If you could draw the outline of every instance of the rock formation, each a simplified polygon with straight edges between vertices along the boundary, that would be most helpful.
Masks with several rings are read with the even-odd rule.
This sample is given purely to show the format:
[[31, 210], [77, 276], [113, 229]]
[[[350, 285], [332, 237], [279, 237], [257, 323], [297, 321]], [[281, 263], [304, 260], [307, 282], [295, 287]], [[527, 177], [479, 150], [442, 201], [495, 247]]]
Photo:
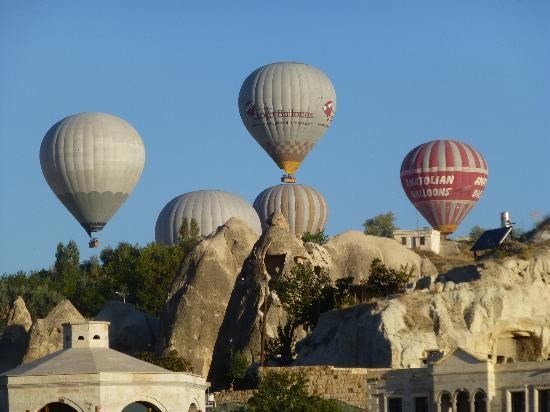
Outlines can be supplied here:
[[550, 356], [550, 306], [547, 301], [550, 294], [550, 247], [545, 246], [530, 261], [512, 257], [501, 260], [488, 260], [461, 270], [457, 270], [436, 278], [424, 278], [417, 282], [417, 289], [401, 295], [387, 298], [372, 304], [359, 305], [345, 310], [333, 311], [323, 314], [314, 332], [298, 345], [298, 365], [315, 365], [328, 364], [338, 366], [379, 367], [420, 367], [427, 351], [439, 348], [447, 351], [460, 346], [485, 358], [490, 357], [498, 362], [545, 359]]
[[30, 336], [28, 350], [23, 359], [23, 363], [27, 363], [62, 349], [63, 347], [62, 323], [84, 321], [83, 317], [72, 304], [69, 300], [64, 299], [53, 308], [44, 319], [37, 319], [30, 329]]
[[32, 324], [31, 316], [22, 297], [18, 296], [14, 302], [8, 314], [7, 323], [2, 335], [0, 342], [0, 372], [6, 371], [20, 364], [27, 350], [29, 339], [29, 330]]
[[159, 334], [159, 321], [152, 316], [136, 309], [133, 305], [116, 301], [108, 301], [94, 319], [110, 322], [109, 333], [109, 346], [114, 349], [126, 353], [134, 353], [149, 350], [153, 350], [157, 338]]
[[403, 246], [393, 239], [366, 235], [358, 231], [347, 231], [330, 239], [324, 246], [331, 259], [329, 266], [331, 278], [334, 280], [351, 275], [357, 282], [368, 278], [371, 263], [374, 258], [380, 258], [385, 265], [397, 270], [406, 265], [416, 267], [415, 277], [422, 275], [436, 275], [437, 271], [434, 265], [427, 259], [420, 256], [411, 250]]
[[[286, 314], [279, 303], [277, 295], [269, 288], [269, 280], [299, 264], [310, 262], [316, 271], [327, 268], [336, 272], [335, 278], [353, 273], [365, 277], [368, 272], [372, 259], [377, 256], [392, 266], [415, 265], [426, 273], [432, 273], [436, 270], [428, 262], [391, 239], [382, 239], [366, 236], [358, 232], [349, 232], [328, 243], [326, 247], [311, 243], [304, 243], [289, 231], [288, 224], [280, 212], [271, 217], [268, 228], [259, 239], [239, 219], [231, 219], [213, 235], [199, 243], [184, 263], [175, 281], [162, 318], [162, 337], [159, 349], [176, 349], [178, 353], [191, 361], [196, 373], [208, 375], [209, 380], [219, 382], [223, 377], [230, 351], [243, 351], [252, 362], [259, 360], [263, 313], [266, 308], [265, 332], [267, 337], [276, 336], [277, 326], [286, 324]], [[361, 245], [357, 250], [350, 244], [356, 240]]]
[[213, 351], [232, 291], [245, 261], [258, 237], [245, 223], [237, 218], [232, 218], [212, 235], [200, 242], [186, 259], [175, 280], [164, 311], [161, 323], [163, 339], [158, 343], [161, 350], [175, 349], [182, 356], [191, 362], [195, 373], [206, 376], [209, 370]]

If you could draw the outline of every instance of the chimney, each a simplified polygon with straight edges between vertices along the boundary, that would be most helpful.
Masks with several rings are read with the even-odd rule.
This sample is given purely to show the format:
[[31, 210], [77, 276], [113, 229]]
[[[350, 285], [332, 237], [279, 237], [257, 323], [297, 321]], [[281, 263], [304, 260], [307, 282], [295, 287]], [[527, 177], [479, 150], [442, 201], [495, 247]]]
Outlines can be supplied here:
[[84, 322], [63, 323], [63, 334], [64, 338], [63, 343], [63, 349], [76, 348], [109, 348], [109, 336], [108, 334], [110, 322], [100, 321], [82, 321]]

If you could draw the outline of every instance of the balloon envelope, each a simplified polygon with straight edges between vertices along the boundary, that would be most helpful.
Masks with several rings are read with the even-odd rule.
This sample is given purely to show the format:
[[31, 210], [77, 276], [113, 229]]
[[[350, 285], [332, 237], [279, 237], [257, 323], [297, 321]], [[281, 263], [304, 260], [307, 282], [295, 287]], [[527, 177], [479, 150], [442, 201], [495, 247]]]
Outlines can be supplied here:
[[88, 234], [101, 230], [130, 194], [141, 176], [145, 159], [145, 149], [140, 136], [132, 126], [121, 118], [106, 113], [80, 113], [65, 118], [50, 128], [43, 139], [40, 150], [40, 162], [45, 179], [54, 193], [70, 212], [84, 228]]
[[185, 217], [189, 224], [193, 218], [200, 227], [201, 236], [208, 236], [233, 217], [241, 218], [256, 234], [261, 234], [261, 225], [257, 214], [249, 202], [236, 195], [218, 190], [200, 190], [183, 194], [174, 198], [163, 208], [158, 217], [155, 228], [155, 238], [157, 242], [169, 245], [176, 244], [179, 240], [179, 230]]
[[273, 213], [278, 212], [282, 213], [288, 222], [291, 232], [297, 234], [301, 234], [305, 232], [313, 233], [317, 233], [324, 229], [328, 215], [328, 209], [326, 201], [318, 191], [310, 187], [299, 184], [280, 184], [266, 189], [258, 195], [253, 205], [259, 216], [264, 230], [267, 228], [267, 220]]
[[444, 234], [449, 234], [455, 231], [457, 227], [481, 197], [487, 183], [488, 171], [487, 163], [479, 151], [467, 144], [454, 140], [434, 140], [418, 146], [409, 152], [404, 159], [401, 168], [401, 182], [407, 196], [417, 209], [432, 226]]
[[320, 70], [312, 66], [300, 63], [283, 62], [271, 64], [261, 67], [248, 76], [241, 87], [238, 102], [241, 118], [249, 132], [280, 168], [289, 173], [294, 174], [308, 153], [322, 136], [330, 125], [336, 109], [336, 97], [334, 88], [329, 78]]

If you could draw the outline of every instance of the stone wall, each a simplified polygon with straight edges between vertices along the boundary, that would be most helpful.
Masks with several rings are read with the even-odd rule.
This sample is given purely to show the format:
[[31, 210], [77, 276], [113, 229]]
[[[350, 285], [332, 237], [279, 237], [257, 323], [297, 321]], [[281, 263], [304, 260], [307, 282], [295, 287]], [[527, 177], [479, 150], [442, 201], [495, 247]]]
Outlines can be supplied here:
[[[367, 374], [379, 374], [381, 370], [369, 370], [365, 368], [342, 368], [330, 366], [298, 366], [294, 367], [268, 367], [260, 368], [260, 374], [270, 370], [281, 372], [303, 372], [306, 376], [308, 380], [308, 388], [310, 393], [328, 399], [335, 399], [359, 408], [366, 409], [368, 401], [367, 380]], [[251, 390], [244, 390], [242, 391], [223, 391], [214, 393], [217, 404], [228, 403], [246, 403], [253, 395], [255, 391]]]

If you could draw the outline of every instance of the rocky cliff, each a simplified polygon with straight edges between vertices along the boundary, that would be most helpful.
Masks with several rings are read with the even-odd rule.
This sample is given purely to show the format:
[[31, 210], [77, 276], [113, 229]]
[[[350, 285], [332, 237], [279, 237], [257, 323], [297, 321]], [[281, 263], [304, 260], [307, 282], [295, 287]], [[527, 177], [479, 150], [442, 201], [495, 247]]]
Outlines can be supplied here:
[[323, 365], [374, 367], [420, 367], [427, 351], [434, 349], [448, 350], [460, 346], [483, 357], [494, 357], [499, 362], [544, 359], [550, 358], [550, 306], [547, 301], [550, 296], [550, 247], [546, 246], [537, 251], [534, 257], [528, 260], [512, 257], [501, 259], [491, 259], [475, 265], [452, 271], [445, 275], [421, 278], [415, 288], [402, 295], [389, 297], [370, 304], [359, 305], [345, 310], [333, 311], [323, 314], [314, 332], [298, 345], [297, 365]]
[[435, 269], [428, 259], [423, 258], [392, 240], [366, 236], [359, 232], [347, 232], [331, 240], [325, 247], [311, 243], [304, 243], [289, 231], [288, 224], [280, 213], [271, 217], [268, 228], [259, 239], [239, 219], [231, 219], [214, 234], [200, 243], [186, 259], [175, 281], [162, 318], [162, 338], [159, 345], [160, 350], [175, 349], [183, 356], [191, 361], [196, 373], [207, 375], [210, 380], [219, 381], [223, 376], [230, 351], [243, 351], [252, 362], [259, 360], [262, 323], [266, 311], [266, 336], [271, 337], [276, 335], [277, 326], [286, 324], [286, 314], [281, 307], [277, 296], [269, 287], [269, 280], [301, 263], [310, 262], [316, 271], [326, 268], [330, 270], [334, 278], [352, 275], [359, 281], [367, 277], [371, 262], [376, 257], [393, 267], [399, 268], [403, 265], [416, 266], [416, 276], [435, 273]]

